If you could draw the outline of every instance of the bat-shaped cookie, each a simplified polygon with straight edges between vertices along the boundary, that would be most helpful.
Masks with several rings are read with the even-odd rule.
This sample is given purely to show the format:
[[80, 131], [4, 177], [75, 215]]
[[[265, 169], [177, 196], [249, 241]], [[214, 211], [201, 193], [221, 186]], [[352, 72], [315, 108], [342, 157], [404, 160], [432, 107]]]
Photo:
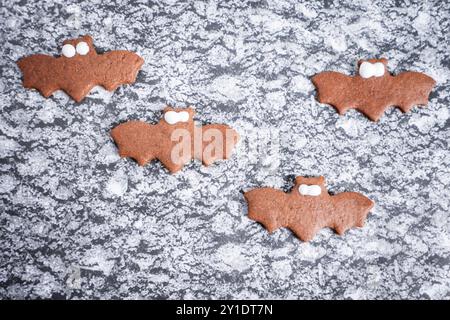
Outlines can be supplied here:
[[295, 180], [295, 185], [292, 191], [288, 193], [272, 188], [259, 188], [243, 193], [248, 205], [248, 217], [260, 223], [270, 232], [282, 227], [290, 228], [302, 241], [310, 241], [320, 229], [327, 227], [331, 228], [341, 235], [348, 229], [354, 227], [362, 227], [369, 212], [374, 205], [371, 200], [359, 193], [353, 192], [345, 192], [331, 196], [326, 189], [324, 177], [307, 178], [299, 176]]
[[23, 74], [23, 86], [27, 88], [32, 88], [37, 89], [46, 99], [56, 91], [61, 89], [74, 99], [75, 101], [79, 102], [87, 95], [94, 86], [99, 85], [103, 86], [107, 91], [114, 91], [119, 85], [135, 83], [136, 75], [145, 61], [135, 53], [123, 50], [111, 51], [102, 54], [98, 54], [93, 45], [93, 39], [89, 36], [84, 36], [77, 39], [67, 40], [63, 42], [62, 55], [58, 57], [40, 54], [33, 55], [20, 59], [17, 63]]
[[334, 106], [341, 115], [349, 109], [355, 108], [363, 113], [373, 121], [377, 121], [388, 107], [393, 106], [399, 107], [402, 112], [407, 112], [415, 105], [427, 105], [429, 95], [436, 82], [432, 78], [422, 73], [416, 72], [404, 72], [394, 76], [387, 71], [387, 59], [371, 59], [358, 62], [359, 74], [354, 76], [348, 76], [341, 73], [330, 71], [319, 73], [311, 79], [318, 91], [317, 98], [320, 103], [325, 103]]
[[157, 124], [153, 125], [140, 121], [130, 121], [120, 124], [111, 131], [111, 135], [117, 146], [121, 157], [130, 157], [134, 159], [142, 166], [154, 159], [159, 159], [169, 171], [174, 173], [182, 169], [184, 165], [193, 159], [201, 160], [203, 164], [207, 166], [219, 159], [228, 159], [231, 155], [233, 149], [239, 139], [238, 133], [227, 125], [219, 124], [212, 124], [201, 126], [196, 126], [193, 119], [195, 113], [192, 108], [178, 109], [167, 107], [164, 111], [164, 117]]

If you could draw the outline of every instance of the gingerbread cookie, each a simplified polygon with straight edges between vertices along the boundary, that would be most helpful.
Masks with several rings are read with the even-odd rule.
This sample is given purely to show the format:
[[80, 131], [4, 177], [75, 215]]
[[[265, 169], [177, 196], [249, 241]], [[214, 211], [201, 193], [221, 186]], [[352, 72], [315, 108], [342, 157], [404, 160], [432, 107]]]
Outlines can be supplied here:
[[36, 88], [46, 99], [56, 91], [61, 89], [76, 101], [79, 102], [87, 95], [94, 86], [99, 85], [103, 86], [106, 90], [113, 91], [120, 85], [125, 84], [130, 84], [135, 82], [137, 74], [144, 62], [142, 58], [133, 52], [121, 50], [107, 52], [103, 54], [98, 54], [93, 45], [93, 39], [89, 35], [76, 39], [63, 41], [62, 56], [56, 57], [41, 54], [37, 54], [20, 59], [17, 63], [23, 74], [23, 86], [27, 88]]
[[270, 232], [282, 227], [290, 228], [302, 241], [310, 241], [320, 229], [327, 227], [333, 228], [340, 236], [348, 229], [354, 227], [362, 227], [369, 212], [374, 205], [373, 201], [359, 193], [353, 192], [344, 192], [333, 196], [329, 195], [325, 185], [324, 177], [307, 178], [299, 176], [295, 180], [295, 185], [292, 191], [288, 193], [272, 188], [259, 188], [243, 193], [248, 205], [248, 217], [260, 223]]
[[120, 156], [133, 158], [142, 166], [151, 160], [156, 159], [160, 160], [169, 171], [174, 173], [182, 169], [185, 164], [193, 159], [199, 159], [206, 167], [219, 159], [228, 159], [231, 155], [233, 149], [239, 139], [238, 133], [227, 125], [215, 124], [200, 126], [195, 125], [193, 118], [195, 112], [192, 108], [178, 109], [167, 107], [164, 111], [164, 118], [154, 125], [139, 121], [129, 121], [119, 125], [111, 131], [111, 135], [118, 147]]
[[391, 75], [387, 70], [387, 59], [382, 59], [371, 59], [358, 62], [359, 74], [355, 76], [349, 76], [336, 72], [329, 71], [320, 73], [313, 77], [312, 81], [318, 91], [317, 98], [320, 103], [325, 103], [334, 106], [341, 115], [349, 109], [355, 108], [363, 113], [373, 121], [377, 121], [388, 107], [393, 106], [399, 107], [402, 112], [407, 112], [415, 105], [427, 105], [429, 95], [436, 82], [432, 78], [422, 73], [416, 72], [403, 72], [396, 76]]

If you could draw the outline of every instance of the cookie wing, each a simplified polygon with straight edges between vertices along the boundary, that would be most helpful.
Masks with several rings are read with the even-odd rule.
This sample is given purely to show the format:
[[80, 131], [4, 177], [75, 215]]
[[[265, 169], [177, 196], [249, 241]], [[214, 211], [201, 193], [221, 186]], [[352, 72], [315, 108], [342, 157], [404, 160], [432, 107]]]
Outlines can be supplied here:
[[419, 72], [403, 72], [393, 78], [394, 83], [393, 87], [395, 91], [391, 93], [395, 96], [395, 103], [403, 112], [407, 112], [415, 105], [427, 105], [431, 91], [435, 85], [435, 80], [427, 75]]
[[51, 56], [40, 54], [36, 54], [20, 59], [17, 63], [23, 75], [23, 86], [26, 88], [35, 88], [46, 98], [53, 94], [53, 92], [59, 90], [58, 80], [57, 82], [58, 77], [55, 77], [55, 73], [58, 69], [59, 64], [57, 58]]
[[273, 188], [259, 188], [244, 193], [244, 196], [248, 204], [248, 217], [251, 219], [260, 223], [270, 232], [272, 232], [282, 226], [282, 220], [284, 213], [284, 205], [286, 204], [287, 196], [284, 192]]
[[216, 124], [212, 124], [203, 126], [201, 131], [202, 133], [200, 142], [202, 147], [200, 149], [193, 147], [196, 152], [195, 157], [203, 162], [203, 164], [207, 166], [220, 159], [226, 159], [230, 158], [234, 148], [239, 139], [238, 133], [233, 129], [226, 125]]
[[155, 135], [154, 125], [151, 125], [141, 121], [128, 121], [117, 126], [111, 131], [111, 135], [119, 150], [120, 157], [129, 157], [135, 159], [139, 165], [143, 166], [158, 155], [160, 146], [158, 134]]
[[338, 72], [328, 71], [326, 72], [322, 72], [312, 77], [312, 81], [317, 90], [317, 100], [321, 103], [332, 105], [337, 110], [339, 114], [344, 114], [349, 109], [353, 107], [350, 103], [354, 100], [350, 93], [354, 91], [348, 89], [352, 87], [353, 78]]
[[344, 192], [331, 197], [332, 198], [334, 210], [333, 214], [328, 222], [328, 227], [333, 228], [338, 234], [342, 235], [347, 230], [353, 227], [362, 227], [364, 224], [369, 212], [374, 206], [374, 202], [360, 193], [354, 192]]
[[124, 50], [115, 50], [117, 51], [112, 51], [102, 54], [96, 55], [96, 63], [94, 72], [98, 75], [96, 78], [98, 82], [97, 84], [102, 86], [109, 91], [113, 91], [123, 84], [130, 84], [135, 82], [138, 73], [144, 62], [143, 58], [136, 54], [136, 53]]

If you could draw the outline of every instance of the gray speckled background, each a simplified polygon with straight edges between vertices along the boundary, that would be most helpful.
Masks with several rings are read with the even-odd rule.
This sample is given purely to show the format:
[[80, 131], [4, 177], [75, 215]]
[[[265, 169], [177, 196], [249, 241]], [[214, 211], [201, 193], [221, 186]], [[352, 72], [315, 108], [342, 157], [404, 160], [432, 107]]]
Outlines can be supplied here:
[[[0, 298], [363, 298], [450, 298], [449, 224], [450, 152], [449, 90], [450, 72], [449, 24], [450, 4], [443, 1], [352, 1], [342, 5], [334, 1], [311, 4], [294, 1], [254, 2], [233, 1], [185, 2], [169, 1], [126, 5], [117, 0], [104, 4], [70, 4], [52, 0], [36, 4], [4, 0], [0, 9], [0, 206]], [[237, 129], [244, 138], [232, 159], [205, 168], [195, 161], [173, 176], [156, 161], [142, 168], [130, 159], [120, 159], [108, 133], [115, 124], [134, 118], [156, 123], [166, 102], [178, 106], [195, 105], [199, 121], [226, 123]], [[291, 187], [294, 175], [326, 175], [330, 191], [360, 191], [377, 202], [364, 228], [351, 230], [342, 238], [325, 229], [310, 243], [301, 243], [288, 229], [280, 229], [270, 236], [262, 226], [248, 219], [242, 191], [258, 186]], [[98, 88], [79, 105], [60, 92], [48, 99], [21, 86], [21, 74], [14, 63], [21, 57], [35, 53], [57, 54], [64, 39], [91, 33], [99, 50], [128, 49], [138, 52], [146, 61], [135, 85], [121, 87], [112, 95]], [[309, 77], [324, 69], [354, 74], [357, 58], [388, 56], [390, 71], [416, 70], [426, 72], [438, 81], [427, 108], [416, 107], [409, 114], [403, 114], [391, 107], [379, 123], [371, 122], [354, 109], [341, 118], [331, 107], [317, 103]]]

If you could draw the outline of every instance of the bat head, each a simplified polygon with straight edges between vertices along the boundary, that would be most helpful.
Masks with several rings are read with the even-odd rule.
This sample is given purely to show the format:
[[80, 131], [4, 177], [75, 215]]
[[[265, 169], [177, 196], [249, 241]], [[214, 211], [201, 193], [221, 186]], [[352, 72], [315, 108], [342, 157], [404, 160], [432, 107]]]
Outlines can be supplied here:
[[98, 55], [93, 45], [93, 41], [92, 36], [86, 35], [79, 38], [66, 40], [63, 42], [62, 51], [62, 56], [66, 58], [72, 58], [76, 57], [78, 58], [82, 57], [86, 57], [94, 55]]
[[301, 196], [310, 197], [312, 196], [317, 197], [328, 196], [328, 192], [325, 186], [325, 179], [323, 176], [317, 177], [305, 177], [299, 176], [295, 178], [295, 183], [294, 190]]
[[193, 118], [195, 114], [194, 109], [190, 107], [186, 108], [180, 108], [166, 107], [163, 111], [163, 120], [161, 120], [161, 123], [166, 126], [173, 127], [182, 127], [186, 125], [193, 125]]
[[388, 60], [384, 58], [380, 58], [382, 59], [375, 59], [359, 60], [358, 63], [358, 71], [359, 75], [363, 78], [373, 78], [371, 77], [377, 78], [382, 77], [388, 74], [387, 70], [387, 66]]

